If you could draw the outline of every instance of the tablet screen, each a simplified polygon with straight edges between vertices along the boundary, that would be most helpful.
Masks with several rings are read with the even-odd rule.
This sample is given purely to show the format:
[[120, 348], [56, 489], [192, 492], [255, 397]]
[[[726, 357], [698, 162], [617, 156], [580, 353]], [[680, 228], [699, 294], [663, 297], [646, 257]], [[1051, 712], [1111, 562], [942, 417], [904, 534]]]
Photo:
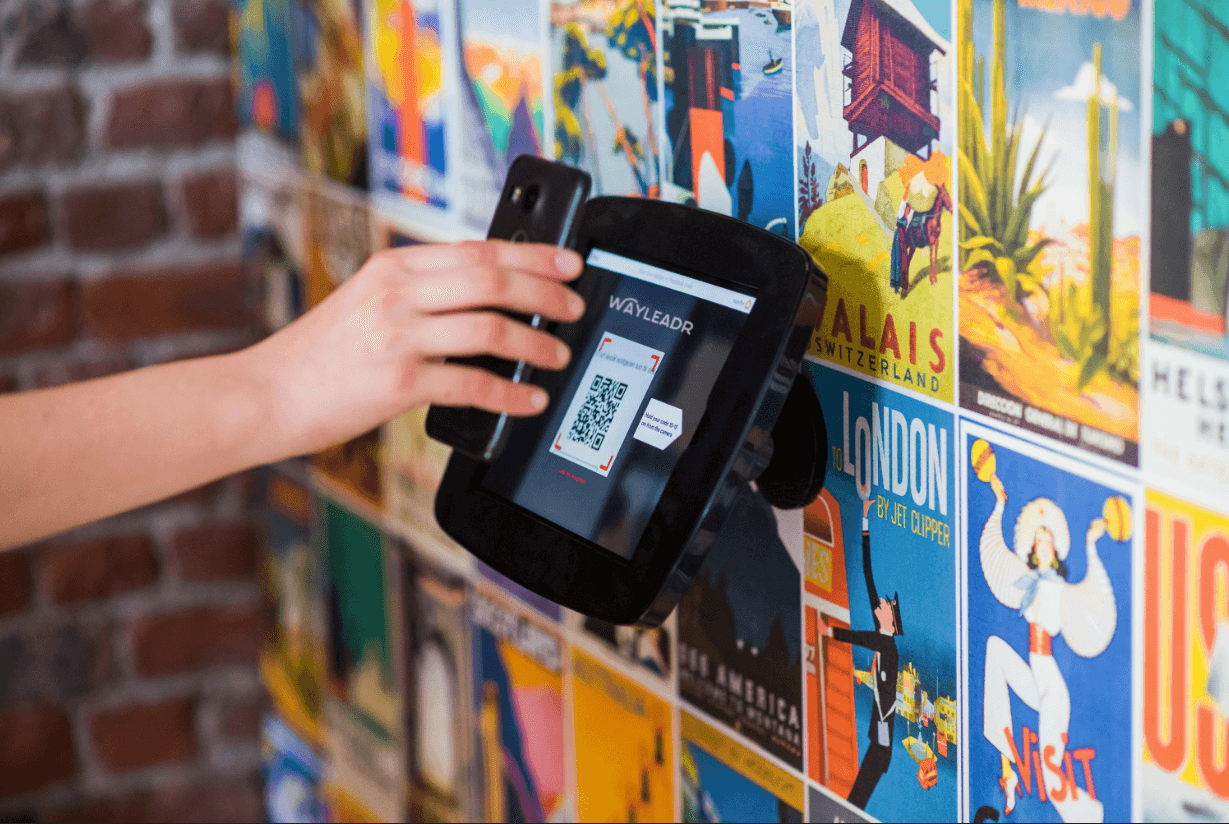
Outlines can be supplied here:
[[501, 457], [492, 464], [483, 481], [484, 487], [553, 523], [626, 559], [632, 555], [680, 456], [692, 439], [718, 376], [756, 300], [748, 288], [735, 289], [595, 247], [586, 258], [586, 275], [597, 282], [589, 300], [603, 307], [561, 333], [574, 354], [570, 377], [554, 394], [551, 410], [514, 430]]

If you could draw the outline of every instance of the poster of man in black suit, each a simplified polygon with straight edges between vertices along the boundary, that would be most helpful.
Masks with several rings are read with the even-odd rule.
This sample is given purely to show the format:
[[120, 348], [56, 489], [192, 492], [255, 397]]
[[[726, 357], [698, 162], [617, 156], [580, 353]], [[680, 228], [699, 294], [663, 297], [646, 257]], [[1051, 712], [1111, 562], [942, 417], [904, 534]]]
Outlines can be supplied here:
[[896, 637], [903, 634], [898, 595], [890, 599], [880, 597], [873, 581], [868, 514], [872, 502], [864, 499], [862, 528], [863, 571], [876, 631], [855, 631], [827, 625], [822, 618], [818, 619], [818, 631], [836, 641], [864, 647], [874, 653], [871, 673], [875, 698], [868, 734], [870, 742], [847, 800], [864, 810], [880, 779], [890, 767], [897, 702], [897, 685], [899, 670]]

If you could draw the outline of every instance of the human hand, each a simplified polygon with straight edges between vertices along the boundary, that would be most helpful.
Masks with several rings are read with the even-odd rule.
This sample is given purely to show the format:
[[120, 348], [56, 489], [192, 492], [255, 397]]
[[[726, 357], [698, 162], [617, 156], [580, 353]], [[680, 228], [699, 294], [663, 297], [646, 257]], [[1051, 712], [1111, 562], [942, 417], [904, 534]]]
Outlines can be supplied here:
[[1004, 485], [996, 474], [991, 477], [990, 484], [998, 502], [1002, 503], [1007, 500], [1007, 494]]
[[1102, 518], [1096, 518], [1090, 524], [1087, 533], [1087, 542], [1094, 543], [1101, 537], [1105, 535], [1107, 530], [1107, 526], [1106, 521]]
[[816, 627], [819, 637], [831, 637], [831, 629], [823, 619], [822, 615], [817, 614], [815, 620]]
[[547, 369], [563, 368], [571, 354], [559, 339], [491, 310], [501, 309], [563, 321], [574, 321], [584, 313], [583, 300], [563, 283], [579, 276], [583, 263], [576, 252], [538, 244], [485, 241], [407, 247], [380, 252], [315, 308], [290, 325], [244, 353], [272, 390], [277, 432], [287, 455], [316, 451], [369, 430], [409, 408], [427, 404], [471, 407], [519, 416], [540, 413], [549, 402], [543, 389], [515, 383], [480, 369], [444, 363], [445, 357], [489, 354]]

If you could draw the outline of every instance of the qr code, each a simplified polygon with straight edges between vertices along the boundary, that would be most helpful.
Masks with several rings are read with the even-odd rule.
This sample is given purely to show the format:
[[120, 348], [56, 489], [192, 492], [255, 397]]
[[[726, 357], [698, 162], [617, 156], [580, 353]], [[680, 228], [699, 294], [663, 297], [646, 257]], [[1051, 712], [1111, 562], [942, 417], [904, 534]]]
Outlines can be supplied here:
[[601, 375], [595, 375], [587, 395], [572, 424], [567, 436], [569, 440], [588, 446], [594, 450], [600, 449], [629, 385]]

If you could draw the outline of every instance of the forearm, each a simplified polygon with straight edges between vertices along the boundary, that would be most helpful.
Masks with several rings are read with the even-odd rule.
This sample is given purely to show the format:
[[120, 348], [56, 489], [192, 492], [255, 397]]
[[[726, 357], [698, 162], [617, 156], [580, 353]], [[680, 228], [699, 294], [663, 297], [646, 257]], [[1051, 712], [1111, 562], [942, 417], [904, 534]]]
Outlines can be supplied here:
[[248, 351], [163, 365], [78, 384], [0, 397], [0, 514], [0, 549], [13, 546], [165, 498], [259, 463], [284, 457], [284, 445], [279, 442], [272, 382], [258, 372], [258, 362]]
[[571, 322], [583, 315], [584, 301], [562, 283], [579, 275], [583, 262], [577, 253], [548, 246], [494, 242], [415, 247], [381, 252], [323, 302], [290, 325], [243, 352], [170, 364], [69, 386], [0, 397], [0, 548], [13, 546], [157, 500], [261, 463], [316, 451], [354, 437], [412, 407], [428, 404], [467, 407], [521, 416], [539, 413], [547, 404], [546, 393], [528, 384], [516, 384], [484, 371], [445, 363], [450, 356], [490, 355], [547, 369], [562, 368], [570, 354], [560, 340], [490, 309], [499, 309]]

